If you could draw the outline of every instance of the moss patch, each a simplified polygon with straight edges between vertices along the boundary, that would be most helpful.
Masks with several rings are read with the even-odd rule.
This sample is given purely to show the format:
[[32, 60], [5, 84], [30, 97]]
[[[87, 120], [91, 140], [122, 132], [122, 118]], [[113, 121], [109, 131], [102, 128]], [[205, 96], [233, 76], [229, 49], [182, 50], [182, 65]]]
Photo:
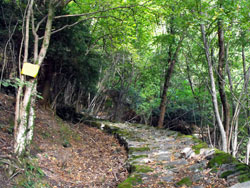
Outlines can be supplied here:
[[208, 164], [208, 167], [211, 168], [215, 168], [221, 166], [223, 164], [236, 164], [239, 162], [234, 158], [230, 155], [230, 154], [222, 152], [223, 151], [216, 151], [215, 155], [214, 155], [213, 159], [210, 160]]
[[208, 148], [208, 147], [207, 143], [203, 142], [202, 142], [197, 145], [192, 146], [193, 151], [194, 149], [195, 154], [199, 154], [201, 149], [204, 148]]
[[132, 170], [133, 172], [142, 173], [153, 172], [154, 170], [148, 166], [142, 165], [134, 165], [133, 167], [132, 165]]
[[230, 171], [232, 170], [224, 172], [223, 172], [220, 177], [223, 178], [225, 178], [230, 175], [234, 173], [234, 171]]
[[243, 182], [250, 181], [250, 173], [246, 174], [243, 174], [238, 177], [238, 181], [242, 183]]
[[242, 182], [249, 181], [250, 179], [250, 167], [248, 165], [240, 163], [239, 162], [236, 166], [236, 170], [240, 172], [241, 174], [238, 179], [240, 181], [238, 182]]
[[128, 177], [126, 180], [118, 185], [118, 188], [133, 188], [134, 185], [141, 184], [142, 182], [142, 180], [140, 176], [138, 175], [135, 175]]
[[120, 136], [128, 138], [130, 140], [141, 142], [142, 142], [146, 141], [140, 137], [138, 137], [138, 136], [134, 134], [134, 132], [123, 129], [118, 129], [114, 131], [113, 130], [113, 134], [118, 134]]
[[142, 147], [138, 148], [133, 147], [129, 148], [129, 152], [130, 154], [134, 152], [141, 152], [146, 151], [150, 151], [150, 148], [148, 147]]
[[198, 144], [203, 143], [203, 141], [192, 135], [182, 135], [182, 134], [178, 132], [177, 139], [178, 137], [181, 138], [189, 138], [193, 140], [194, 142]]
[[129, 158], [130, 161], [135, 160], [141, 158], [147, 158], [149, 156], [147, 155], [139, 155], [135, 156], [137, 155], [132, 155], [130, 159]]
[[175, 184], [178, 186], [186, 185], [187, 186], [191, 186], [193, 182], [192, 181], [189, 177], [186, 177], [184, 178]]
[[225, 172], [221, 174], [220, 178], [225, 178], [230, 175], [235, 173], [238, 172], [242, 175], [238, 176], [238, 181], [241, 182], [249, 181], [250, 179], [250, 167], [245, 164], [241, 163], [231, 156], [230, 154], [222, 152], [223, 151], [216, 150], [216, 152], [213, 158], [213, 159], [210, 160], [208, 164], [208, 167], [213, 169], [213, 171], [215, 171], [223, 164], [231, 164], [235, 165], [235, 170], [230, 170]]

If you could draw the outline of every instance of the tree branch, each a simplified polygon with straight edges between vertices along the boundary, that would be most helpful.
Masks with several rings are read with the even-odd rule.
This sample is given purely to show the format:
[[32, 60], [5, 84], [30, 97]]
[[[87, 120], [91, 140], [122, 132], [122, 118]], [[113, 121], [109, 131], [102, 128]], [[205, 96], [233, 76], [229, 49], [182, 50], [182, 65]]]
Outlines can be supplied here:
[[[104, 18], [109, 18], [109, 17], [122, 21], [121, 19], [113, 16], [93, 16], [95, 17], [91, 17], [84, 19], [82, 19], [77, 21], [72, 24], [68, 24], [58, 29], [51, 32], [51, 34], [54, 34], [66, 28], [69, 28], [74, 26], [80, 23], [81, 22], [86, 21], [91, 19]], [[38, 39], [42, 39], [45, 37], [41, 37]]]
[[93, 12], [80, 14], [68, 15], [55, 16], [55, 20], [56, 19], [68, 17], [75, 17], [88, 16], [99, 13], [107, 12], [113, 10], [119, 9], [123, 9], [132, 8], [138, 6], [142, 6], [140, 5], [132, 5], [130, 6], [120, 6], [106, 9]]
[[37, 32], [41, 24], [45, 21], [48, 16], [49, 15], [44, 16], [40, 21], [40, 23], [39, 21], [36, 27], [36, 30]]

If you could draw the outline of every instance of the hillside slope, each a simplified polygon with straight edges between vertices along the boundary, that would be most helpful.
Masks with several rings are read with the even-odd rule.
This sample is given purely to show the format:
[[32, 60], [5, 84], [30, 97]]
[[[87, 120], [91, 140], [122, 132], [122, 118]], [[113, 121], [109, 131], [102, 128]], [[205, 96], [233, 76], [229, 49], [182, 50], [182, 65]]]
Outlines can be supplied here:
[[128, 173], [125, 164], [127, 158], [127, 154], [124, 148], [120, 146], [117, 140], [111, 135], [104, 133], [98, 129], [81, 124], [72, 124], [63, 121], [55, 115], [52, 111], [41, 108], [36, 108], [36, 123], [33, 141], [30, 151], [30, 157], [23, 161], [19, 161], [14, 158], [12, 153], [13, 149], [14, 102], [14, 98], [0, 93], [0, 183], [5, 188], [16, 186], [17, 187], [81, 187], [115, 187], [127, 177]]

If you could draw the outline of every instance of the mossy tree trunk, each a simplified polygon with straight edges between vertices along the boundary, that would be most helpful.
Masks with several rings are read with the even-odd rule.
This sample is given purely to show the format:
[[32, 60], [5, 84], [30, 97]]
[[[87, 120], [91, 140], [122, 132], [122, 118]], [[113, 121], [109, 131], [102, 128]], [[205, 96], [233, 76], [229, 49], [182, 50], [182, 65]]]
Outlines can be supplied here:
[[[19, 87], [16, 99], [15, 125], [14, 130], [14, 153], [18, 156], [24, 154], [33, 137], [33, 132], [35, 117], [35, 111], [34, 107], [35, 107], [36, 96], [37, 78], [29, 78], [21, 75], [21, 84]], [[44, 60], [49, 45], [51, 34], [52, 23], [54, 14], [53, 0], [49, 1], [47, 20], [43, 40], [41, 47], [39, 52], [39, 37], [37, 33], [39, 26], [35, 27], [35, 21], [34, 14], [33, 10], [34, 0], [30, 0], [28, 6], [27, 4], [27, 9], [25, 17], [25, 25], [24, 48], [23, 63], [28, 62], [29, 52], [28, 53], [29, 45], [29, 38], [30, 22], [32, 25], [32, 31], [34, 38], [33, 63], [41, 66]]]

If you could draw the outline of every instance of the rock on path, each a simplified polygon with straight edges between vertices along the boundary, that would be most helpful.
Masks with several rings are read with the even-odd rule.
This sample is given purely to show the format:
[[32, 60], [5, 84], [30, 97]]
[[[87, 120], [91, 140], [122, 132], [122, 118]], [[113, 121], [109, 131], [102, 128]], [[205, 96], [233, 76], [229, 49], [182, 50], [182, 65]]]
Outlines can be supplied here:
[[101, 129], [106, 129], [113, 133], [115, 133], [126, 146], [129, 152], [128, 165], [130, 167], [131, 175], [123, 183], [119, 184], [118, 188], [133, 188], [131, 187], [150, 188], [157, 187], [161, 188], [183, 187], [202, 188], [215, 187], [222, 188], [231, 186], [225, 179], [219, 178], [213, 173], [207, 167], [208, 160], [203, 157], [197, 156], [194, 158], [188, 158], [182, 153], [183, 149], [192, 147], [196, 143], [191, 137], [183, 136], [179, 136], [178, 132], [150, 127], [145, 125], [117, 123], [103, 122], [99, 122], [98, 125]]

